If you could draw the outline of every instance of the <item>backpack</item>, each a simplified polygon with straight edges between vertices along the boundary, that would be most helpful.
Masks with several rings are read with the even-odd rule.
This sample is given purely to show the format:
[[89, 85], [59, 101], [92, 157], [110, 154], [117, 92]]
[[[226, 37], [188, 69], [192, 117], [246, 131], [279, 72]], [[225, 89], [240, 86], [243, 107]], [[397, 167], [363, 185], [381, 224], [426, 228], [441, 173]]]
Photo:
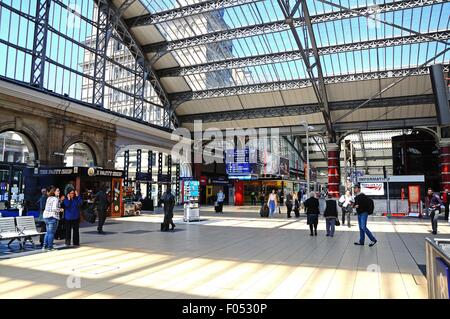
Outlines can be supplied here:
[[367, 206], [368, 212], [369, 215], [373, 214], [374, 210], [374, 202], [371, 198], [367, 197], [367, 202], [368, 208]]

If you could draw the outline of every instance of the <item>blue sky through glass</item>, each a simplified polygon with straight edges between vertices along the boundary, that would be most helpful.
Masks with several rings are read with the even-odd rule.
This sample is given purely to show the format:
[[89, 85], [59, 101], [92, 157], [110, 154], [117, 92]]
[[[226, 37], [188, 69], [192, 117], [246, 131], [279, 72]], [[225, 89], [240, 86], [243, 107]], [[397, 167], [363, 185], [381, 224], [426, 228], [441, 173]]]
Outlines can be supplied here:
[[[87, 42], [95, 31], [94, 0], [60, 0], [52, 3], [50, 13], [50, 26], [47, 47], [47, 57], [44, 86], [52, 91], [82, 100], [82, 83], [92, 81], [92, 74], [84, 74], [83, 63], [91, 45]], [[348, 52], [325, 54], [320, 57], [324, 73], [327, 77], [368, 72], [417, 67], [449, 46], [435, 41], [429, 41], [424, 43], [403, 44], [367, 49], [358, 49]], [[265, 0], [169, 21], [158, 24], [158, 28], [169, 42], [219, 31], [284, 20], [277, 0]], [[0, 75], [29, 83], [32, 59], [30, 53], [33, 48], [34, 23], [32, 18], [20, 17], [14, 9], [34, 17], [36, 13], [36, 0], [0, 0], [0, 57]], [[212, 44], [205, 44], [176, 50], [172, 52], [180, 66], [184, 67], [226, 60], [232, 58], [243, 58], [299, 50], [290, 30], [243, 37]], [[281, 81], [288, 81], [307, 78], [305, 67], [301, 59], [291, 61], [268, 63], [185, 76], [192, 90], [198, 90]], [[373, 7], [375, 18], [424, 33], [449, 31], [450, 2], [442, 3], [409, 9], [377, 13], [377, 7], [393, 2], [381, 0], [333, 0], [338, 4], [350, 8]], [[409, 36], [408, 32], [362, 17], [317, 23], [313, 25], [316, 40], [319, 48], [368, 41]], [[139, 0], [152, 14], [199, 2], [195, 0]], [[340, 10], [317, 1], [307, 0], [311, 17]], [[447, 64], [450, 60], [448, 51], [433, 62]], [[305, 27], [299, 26], [296, 31], [301, 35], [305, 33]], [[78, 14], [71, 14], [64, 6], [75, 10]], [[301, 36], [302, 44], [307, 47], [306, 40]], [[294, 15], [300, 18], [300, 10]]]

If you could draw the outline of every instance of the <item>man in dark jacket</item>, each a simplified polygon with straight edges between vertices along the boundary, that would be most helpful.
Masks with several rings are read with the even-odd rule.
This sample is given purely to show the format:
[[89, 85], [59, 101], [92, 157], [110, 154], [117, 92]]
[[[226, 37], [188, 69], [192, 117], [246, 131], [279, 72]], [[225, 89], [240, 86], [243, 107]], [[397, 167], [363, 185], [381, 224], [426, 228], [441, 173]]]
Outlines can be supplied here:
[[438, 224], [438, 220], [441, 208], [441, 205], [443, 205], [443, 203], [438, 194], [434, 194], [431, 188], [427, 192], [432, 194], [429, 199], [428, 208], [430, 215], [431, 222], [432, 228], [432, 234], [436, 235], [437, 233]]
[[72, 228], [73, 230], [73, 246], [79, 246], [79, 234], [80, 214], [80, 210], [82, 203], [82, 199], [78, 195], [77, 190], [70, 190], [68, 194], [63, 203], [64, 207], [65, 231], [65, 243], [68, 247], [71, 242]]
[[376, 239], [367, 227], [367, 222], [370, 208], [369, 199], [366, 195], [360, 192], [360, 187], [355, 185], [354, 190], [355, 196], [355, 200], [353, 206], [357, 210], [358, 218], [358, 223], [360, 231], [360, 237], [359, 242], [353, 243], [356, 245], [364, 245], [365, 235], [367, 235], [371, 241], [369, 247], [373, 246], [377, 243]]
[[293, 206], [293, 196], [291, 192], [287, 192], [289, 193], [286, 195], [285, 205], [286, 203], [287, 211], [287, 217], [290, 218], [291, 218], [291, 214]]
[[333, 198], [331, 193], [328, 193], [326, 203], [326, 207], [324, 212], [324, 216], [326, 220], [326, 232], [327, 232], [326, 236], [328, 236], [333, 237], [334, 235], [335, 230], [336, 220], [338, 217], [338, 213], [336, 200], [334, 199]]
[[95, 196], [94, 201], [97, 205], [98, 222], [98, 226], [97, 230], [99, 234], [104, 234], [103, 227], [104, 224], [106, 220], [107, 214], [107, 209], [109, 205], [109, 202], [108, 197], [104, 189], [102, 188]]
[[161, 200], [164, 205], [164, 219], [161, 231], [168, 231], [169, 229], [169, 223], [172, 227], [171, 230], [175, 229], [175, 225], [173, 222], [173, 211], [175, 203], [175, 198], [173, 194], [171, 193], [170, 186], [162, 197]]
[[[310, 196], [304, 203], [305, 208], [307, 216], [307, 224], [309, 225], [310, 229], [310, 236], [317, 236], [317, 234], [318, 218], [320, 213], [319, 206], [319, 201], [316, 197], [316, 193], [314, 192], [310, 192]], [[314, 234], [313, 232], [314, 229]]]

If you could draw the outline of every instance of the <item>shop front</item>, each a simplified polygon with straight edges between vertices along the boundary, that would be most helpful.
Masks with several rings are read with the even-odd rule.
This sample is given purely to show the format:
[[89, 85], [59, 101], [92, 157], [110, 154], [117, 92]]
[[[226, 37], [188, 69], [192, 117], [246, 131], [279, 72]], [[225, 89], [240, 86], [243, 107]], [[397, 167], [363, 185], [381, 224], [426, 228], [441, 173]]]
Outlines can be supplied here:
[[83, 200], [83, 209], [92, 204], [96, 192], [102, 189], [106, 190], [112, 204], [108, 210], [108, 216], [115, 217], [121, 217], [125, 215], [124, 204], [124, 191], [123, 184], [124, 172], [117, 170], [109, 170], [92, 167], [64, 167], [62, 168], [27, 168], [24, 170], [25, 192], [25, 200], [33, 202], [37, 202], [40, 196], [40, 189], [52, 186], [60, 188], [62, 194], [70, 187], [75, 188]]
[[265, 198], [274, 190], [282, 196], [281, 200], [284, 201], [284, 197], [288, 192], [295, 193], [299, 192], [303, 188], [305, 187], [305, 183], [299, 180], [266, 179], [259, 178], [261, 179], [249, 180], [235, 180], [235, 192], [236, 204], [237, 206], [244, 205], [261, 205], [261, 193], [263, 193]]
[[213, 205], [217, 198], [217, 194], [221, 191], [225, 194], [225, 199], [224, 204], [227, 205], [230, 203], [230, 199], [228, 195], [230, 188], [230, 182], [227, 177], [210, 177], [202, 176], [200, 180], [201, 185], [205, 192], [205, 203], [209, 205]]

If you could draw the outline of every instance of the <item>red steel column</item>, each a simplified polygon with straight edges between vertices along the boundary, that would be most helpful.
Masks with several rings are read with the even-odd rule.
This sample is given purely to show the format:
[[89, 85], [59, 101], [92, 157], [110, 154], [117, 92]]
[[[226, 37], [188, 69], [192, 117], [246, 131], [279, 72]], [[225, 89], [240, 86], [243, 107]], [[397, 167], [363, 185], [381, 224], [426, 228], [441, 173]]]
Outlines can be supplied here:
[[450, 139], [442, 139], [439, 144], [440, 148], [440, 162], [441, 184], [441, 192], [445, 191], [445, 189], [450, 189]]
[[328, 144], [327, 148], [328, 150], [328, 193], [331, 193], [333, 197], [339, 197], [339, 187], [340, 183], [339, 168], [339, 146], [336, 144]]

